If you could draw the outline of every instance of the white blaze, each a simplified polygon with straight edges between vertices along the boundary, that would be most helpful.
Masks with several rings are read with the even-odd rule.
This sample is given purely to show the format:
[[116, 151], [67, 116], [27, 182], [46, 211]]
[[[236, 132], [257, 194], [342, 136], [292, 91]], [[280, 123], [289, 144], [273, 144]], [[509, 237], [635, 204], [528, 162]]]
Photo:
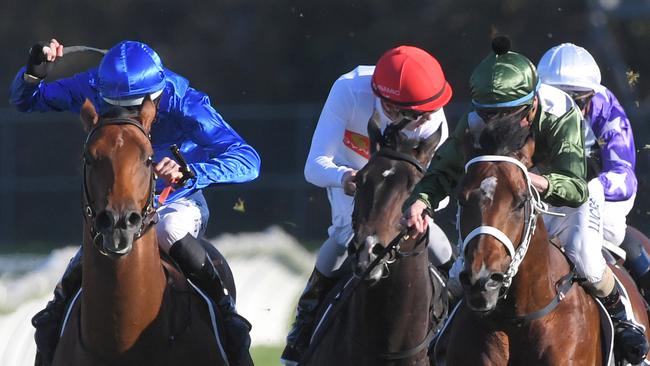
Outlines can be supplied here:
[[480, 188], [482, 192], [483, 196], [491, 200], [493, 199], [493, 198], [497, 183], [497, 178], [493, 176], [492, 176], [485, 179], [481, 182]]

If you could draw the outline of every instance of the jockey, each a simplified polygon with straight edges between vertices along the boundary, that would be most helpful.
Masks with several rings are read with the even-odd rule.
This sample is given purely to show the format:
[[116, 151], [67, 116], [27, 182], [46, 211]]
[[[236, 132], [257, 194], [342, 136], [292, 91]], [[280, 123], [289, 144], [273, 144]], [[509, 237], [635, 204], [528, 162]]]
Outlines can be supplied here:
[[[575, 265], [578, 275], [586, 279], [585, 287], [604, 304], [616, 328], [616, 340], [627, 360], [635, 364], [643, 359], [648, 350], [648, 343], [641, 327], [634, 321], [631, 308], [623, 290], [619, 290], [611, 269], [607, 266], [601, 253], [602, 241], [602, 223], [597, 215], [600, 210], [590, 209], [600, 203], [591, 195], [603, 195], [603, 186], [593, 182], [587, 185], [584, 146], [584, 136], [581, 126], [582, 117], [579, 109], [567, 94], [556, 88], [539, 82], [535, 66], [524, 56], [510, 51], [510, 41], [505, 37], [496, 37], [492, 46], [494, 51], [477, 66], [470, 79], [473, 110], [463, 116], [454, 133], [438, 151], [436, 158], [405, 204], [404, 222], [422, 233], [426, 227], [426, 221], [421, 218], [425, 209], [434, 206], [459, 183], [466, 160], [465, 141], [478, 146], [478, 139], [486, 121], [497, 115], [520, 115], [522, 126], [529, 126], [536, 141], [536, 148], [533, 159], [536, 165], [529, 174], [532, 183], [546, 202], [553, 206], [553, 211], [564, 213], [564, 217], [544, 216], [544, 222], [550, 237], [558, 237], [564, 246], [567, 255]], [[457, 278], [464, 264], [459, 259], [451, 270], [452, 282], [459, 287]]]
[[[600, 69], [591, 54], [585, 49], [570, 43], [564, 43], [548, 50], [541, 59], [537, 67], [541, 82], [557, 87], [571, 96], [582, 111], [586, 125], [586, 133], [585, 146], [587, 150], [588, 172], [588, 179], [597, 180], [592, 184], [601, 184], [603, 196], [598, 198], [602, 204], [603, 232], [605, 242], [618, 246], [624, 242], [626, 231], [626, 217], [633, 207], [637, 190], [637, 179], [634, 172], [636, 159], [634, 140], [631, 125], [623, 108], [610, 90], [600, 84], [601, 78]], [[643, 248], [633, 248], [623, 245], [627, 253], [626, 266], [641, 287], [650, 286], [650, 258]]]
[[[98, 67], [66, 78], [50, 82], [43, 81], [56, 59], [63, 56], [63, 46], [53, 38], [47, 46], [36, 44], [30, 50], [27, 65], [19, 70], [10, 88], [10, 102], [22, 112], [69, 111], [79, 114], [82, 103], [88, 98], [101, 114], [116, 106], [139, 110], [144, 99], [149, 96], [157, 107], [157, 118], [151, 129], [151, 138], [156, 164], [154, 169], [159, 179], [156, 188], [158, 192], [182, 177], [179, 164], [171, 158], [170, 146], [175, 143], [182, 151], [195, 177], [176, 189], [158, 209], [159, 221], [155, 227], [160, 247], [176, 260], [187, 277], [197, 284], [203, 284], [203, 289], [214, 301], [222, 317], [226, 335], [224, 340], [226, 353], [233, 364], [247, 353], [250, 345], [250, 324], [236, 312], [234, 301], [225, 288], [205, 249], [197, 238], [205, 232], [209, 211], [201, 189], [213, 184], [248, 182], [259, 175], [260, 159], [256, 151], [237, 134], [211, 106], [207, 95], [189, 86], [188, 80], [163, 67], [159, 55], [146, 44], [133, 41], [122, 41], [109, 50]], [[81, 249], [71, 261], [46, 308], [34, 316], [32, 323], [36, 327], [37, 363], [51, 364], [66, 304], [81, 286]]]
[[[353, 211], [356, 173], [368, 162], [370, 144], [367, 129], [369, 119], [376, 118], [382, 131], [391, 123], [410, 120], [401, 132], [412, 138], [426, 138], [442, 128], [442, 141], [447, 138], [448, 130], [446, 119], [442, 107], [447, 104], [452, 95], [452, 91], [437, 60], [424, 50], [410, 46], [401, 46], [387, 51], [378, 61], [376, 66], [360, 66], [338, 78], [332, 87], [324, 106], [314, 133], [310, 150], [304, 170], [306, 181], [326, 189], [331, 207], [332, 223], [328, 230], [328, 238], [321, 246], [314, 269], [298, 302], [295, 322], [287, 337], [287, 344], [280, 361], [286, 365], [295, 365], [308, 346], [317, 311], [321, 302], [337, 281], [337, 272], [347, 254], [347, 246], [353, 236], [351, 217]], [[451, 247], [443, 231], [432, 222], [430, 243], [436, 243], [431, 261], [440, 266], [451, 266], [452, 258]]]

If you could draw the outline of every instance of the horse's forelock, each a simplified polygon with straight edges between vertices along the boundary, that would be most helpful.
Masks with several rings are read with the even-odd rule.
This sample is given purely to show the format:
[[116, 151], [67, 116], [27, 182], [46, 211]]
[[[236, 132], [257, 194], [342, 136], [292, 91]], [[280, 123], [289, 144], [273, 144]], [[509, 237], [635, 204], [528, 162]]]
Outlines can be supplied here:
[[497, 116], [485, 122], [486, 126], [480, 135], [479, 142], [483, 153], [493, 155], [511, 155], [521, 149], [525, 144], [531, 132], [529, 127], [522, 127], [520, 123], [522, 115], [516, 114], [505, 116]]
[[100, 116], [103, 119], [107, 119], [127, 117], [137, 117], [139, 111], [139, 107], [131, 107], [113, 106]]

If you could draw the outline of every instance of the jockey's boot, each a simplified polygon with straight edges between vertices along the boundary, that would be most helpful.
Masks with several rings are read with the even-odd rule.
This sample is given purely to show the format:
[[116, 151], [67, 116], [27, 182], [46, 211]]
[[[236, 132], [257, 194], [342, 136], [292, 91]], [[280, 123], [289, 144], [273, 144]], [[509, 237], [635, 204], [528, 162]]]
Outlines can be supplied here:
[[287, 344], [281, 356], [280, 362], [285, 365], [290, 366], [296, 366], [309, 345], [311, 334], [313, 330], [316, 314], [322, 302], [337, 282], [337, 278], [328, 278], [317, 269], [315, 267], [300, 298], [296, 310], [296, 317], [291, 329], [286, 339]]
[[249, 350], [251, 341], [249, 333], [252, 325], [242, 316], [237, 313], [234, 300], [228, 293], [213, 263], [206, 250], [199, 241], [191, 235], [187, 235], [172, 245], [169, 251], [170, 256], [177, 262], [183, 272], [189, 279], [209, 296], [216, 305], [218, 313], [221, 317], [224, 334], [224, 348], [230, 364], [234, 366], [245, 365], [252, 365]]
[[54, 293], [54, 299], [49, 302], [46, 307], [35, 315], [32, 319], [32, 325], [36, 328], [34, 337], [37, 348], [35, 366], [47, 366], [51, 364], [53, 360], [55, 350], [58, 343], [63, 317], [68, 303], [75, 293], [81, 287], [82, 273], [82, 251], [81, 247], [76, 254], [70, 261], [60, 281], [55, 288]]
[[639, 324], [635, 322], [632, 314], [628, 314], [625, 303], [629, 304], [629, 300], [624, 298], [616, 284], [610, 294], [600, 299], [610, 316], [612, 320], [615, 330], [615, 348], [619, 349], [623, 357], [630, 363], [635, 365], [641, 363], [644, 359], [649, 349], [649, 345], [645, 335], [644, 330]]

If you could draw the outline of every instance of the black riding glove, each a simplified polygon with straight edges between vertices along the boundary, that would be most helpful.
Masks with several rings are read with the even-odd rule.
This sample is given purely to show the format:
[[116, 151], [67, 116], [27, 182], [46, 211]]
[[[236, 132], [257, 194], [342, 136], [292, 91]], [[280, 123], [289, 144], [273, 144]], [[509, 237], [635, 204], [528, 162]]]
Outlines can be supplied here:
[[40, 79], [44, 79], [47, 75], [49, 71], [53, 68], [54, 62], [48, 62], [46, 56], [43, 52], [43, 47], [45, 47], [45, 44], [39, 43], [33, 45], [30, 49], [26, 69], [27, 74]]

